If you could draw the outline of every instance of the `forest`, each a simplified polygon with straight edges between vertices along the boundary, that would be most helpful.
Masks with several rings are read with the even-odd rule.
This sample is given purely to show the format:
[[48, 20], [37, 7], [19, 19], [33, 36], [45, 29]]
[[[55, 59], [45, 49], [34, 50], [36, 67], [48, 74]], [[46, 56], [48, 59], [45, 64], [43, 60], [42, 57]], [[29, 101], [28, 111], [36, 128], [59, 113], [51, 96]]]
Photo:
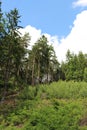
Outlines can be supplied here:
[[67, 51], [66, 56], [66, 60], [61, 63], [60, 64], [58, 60], [54, 49], [52, 45], [49, 45], [46, 36], [42, 35], [32, 47], [31, 49], [27, 48], [31, 45], [31, 37], [27, 32], [23, 37], [18, 29], [22, 28], [20, 22], [20, 14], [16, 8], [11, 10], [7, 13], [2, 12], [2, 4], [0, 1], [0, 130], [87, 130], [87, 109], [86, 111], [87, 104], [87, 54], [83, 54], [81, 51], [79, 54], [75, 54], [69, 50]]

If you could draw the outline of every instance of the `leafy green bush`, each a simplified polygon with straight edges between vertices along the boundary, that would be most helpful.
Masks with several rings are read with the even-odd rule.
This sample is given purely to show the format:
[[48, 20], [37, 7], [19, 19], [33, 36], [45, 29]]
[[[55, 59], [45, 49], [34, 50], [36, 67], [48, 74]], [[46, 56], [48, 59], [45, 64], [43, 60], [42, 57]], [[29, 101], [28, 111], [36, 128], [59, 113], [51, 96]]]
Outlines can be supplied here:
[[42, 88], [40, 86], [40, 88], [42, 91], [43, 94], [43, 89], [45, 92], [46, 98], [50, 98], [48, 99], [52, 98], [67, 99], [74, 99], [83, 98], [84, 96], [87, 97], [87, 83], [85, 82], [78, 82], [70, 81], [68, 82], [64, 81], [66, 82], [60, 81], [59, 82], [55, 82], [49, 85], [44, 86], [44, 89]]
[[79, 130], [78, 125], [78, 121], [81, 116], [81, 109], [78, 108], [81, 107], [77, 105], [79, 104], [73, 103], [72, 103], [64, 105], [65, 104], [60, 105], [60, 102], [59, 104], [56, 100], [55, 105], [58, 106], [58, 109], [55, 109], [54, 105], [52, 106], [47, 107], [47, 106], [42, 108], [36, 109], [33, 110], [31, 115], [30, 116], [29, 122], [26, 127], [26, 130], [28, 129], [31, 130], [57, 130], [57, 129], [60, 130]]
[[33, 100], [35, 97], [36, 91], [36, 87], [27, 86], [29, 87], [25, 87], [23, 91], [22, 92], [21, 94], [20, 92], [19, 98], [22, 99]]
[[1, 108], [0, 106], [0, 115], [1, 113], [0, 120], [0, 130], [45, 130], [86, 130], [87, 127], [85, 126], [80, 126], [79, 123], [80, 119], [82, 119], [83, 115], [85, 115], [87, 112], [86, 107], [87, 109], [87, 83], [85, 82], [75, 82], [71, 81], [69, 82], [63, 81], [65, 82], [60, 81], [59, 82], [55, 82], [50, 84], [51, 85], [44, 84], [46, 85], [40, 85], [33, 87], [32, 86], [26, 87], [20, 92], [19, 97], [18, 99], [17, 97], [17, 102], [16, 106], [7, 105], [3, 104]]

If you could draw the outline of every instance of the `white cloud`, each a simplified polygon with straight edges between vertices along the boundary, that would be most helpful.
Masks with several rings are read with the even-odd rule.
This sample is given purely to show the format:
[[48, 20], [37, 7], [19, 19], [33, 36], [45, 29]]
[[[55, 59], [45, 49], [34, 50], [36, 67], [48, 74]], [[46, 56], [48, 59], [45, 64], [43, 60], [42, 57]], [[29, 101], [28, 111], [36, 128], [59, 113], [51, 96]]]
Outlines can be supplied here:
[[58, 44], [59, 46], [58, 36], [52, 36], [49, 34], [45, 34], [47, 33], [43, 34], [46, 36], [48, 40], [48, 44], [53, 46], [55, 51], [56, 51], [56, 55], [57, 54]]
[[[48, 44], [53, 45], [53, 46], [56, 51], [56, 47], [57, 49], [59, 42], [58, 44], [58, 40], [57, 36], [51, 36], [51, 35], [46, 33], [42, 34], [41, 30], [39, 29], [35, 29], [37, 28], [30, 26], [32, 25], [29, 25], [24, 28], [20, 29], [19, 30], [23, 36], [25, 33], [29, 33], [29, 34], [31, 38], [30, 46], [31, 45], [31, 46], [35, 44], [34, 43], [41, 37], [41, 35], [45, 35], [46, 36], [48, 40]], [[30, 47], [30, 48], [31, 48], [32, 47]]]
[[66, 38], [61, 40], [61, 44], [59, 44], [58, 49], [58, 57], [61, 62], [62, 58], [64, 61], [66, 53], [68, 49], [72, 52], [76, 53], [77, 55], [79, 51], [82, 51], [83, 53], [87, 53], [87, 46], [86, 48], [87, 44], [87, 11], [84, 11], [82, 12], [76, 16], [76, 18], [73, 24], [73, 27], [70, 33]]
[[24, 28], [19, 29], [19, 30], [23, 36], [25, 33], [29, 33], [30, 37], [31, 37], [31, 41], [32, 45], [40, 38], [41, 34], [41, 30], [40, 29], [36, 29], [36, 28], [29, 25]]
[[[52, 36], [49, 34], [44, 33], [44, 34], [47, 38], [49, 42], [49, 43], [53, 45], [55, 51], [58, 58], [58, 61], [61, 62], [63, 60], [65, 60], [67, 50], [69, 49], [70, 51], [76, 53], [74, 54], [78, 54], [80, 50], [81, 51], [84, 53], [87, 53], [87, 46], [86, 48], [87, 44], [87, 10], [84, 11], [77, 15], [75, 21], [73, 22], [73, 26], [70, 33], [69, 34], [69, 35], [62, 39], [61, 39], [60, 43], [58, 37], [56, 36]], [[28, 33], [32, 36], [31, 39], [31, 43], [33, 43], [34, 44], [42, 34], [41, 30], [39, 30], [29, 25], [20, 31], [24, 34], [24, 32], [30, 32]]]
[[78, 6], [82, 7], [86, 7], [87, 5], [87, 0], [78, 0], [75, 2], [73, 2], [73, 7], [78, 7]]

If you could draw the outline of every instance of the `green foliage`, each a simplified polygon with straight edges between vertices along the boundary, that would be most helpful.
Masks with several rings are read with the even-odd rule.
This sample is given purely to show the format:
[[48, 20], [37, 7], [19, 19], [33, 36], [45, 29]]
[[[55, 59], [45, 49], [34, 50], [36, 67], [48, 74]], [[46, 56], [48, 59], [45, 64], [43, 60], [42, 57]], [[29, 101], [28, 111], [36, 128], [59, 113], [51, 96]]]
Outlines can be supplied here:
[[34, 87], [28, 86], [30, 87], [25, 87], [22, 92], [19, 96], [20, 99], [24, 99], [29, 100], [27, 99], [32, 100], [33, 100], [37, 94], [37, 89], [38, 88]]
[[[59, 81], [61, 82], [50, 84], [52, 85], [47, 85], [37, 86], [41, 88], [38, 89], [37, 97], [42, 99], [45, 100], [43, 99], [47, 99], [51, 98], [50, 99], [54, 98], [52, 101], [53, 107], [51, 106], [47, 107], [46, 105], [46, 109], [45, 106], [42, 111], [42, 108], [36, 110], [34, 109], [32, 113], [34, 113], [34, 115], [32, 114], [33, 115], [29, 118], [32, 120], [31, 123], [27, 124], [29, 126], [26, 126], [27, 130], [28, 128], [31, 129], [51, 129], [51, 126], [53, 121], [53, 123], [53, 124], [55, 123], [54, 121], [57, 120], [58, 120], [57, 113], [55, 111], [59, 111], [58, 115], [60, 115], [61, 115], [61, 117], [59, 116], [59, 120], [61, 119], [62, 121], [59, 122], [63, 122], [62, 118], [63, 118], [63, 115], [60, 114], [65, 114], [64, 121], [71, 120], [72, 123], [71, 123], [70, 122], [70, 126], [66, 125], [68, 124], [66, 123], [65, 127], [62, 123], [58, 125], [58, 122], [56, 122], [57, 126], [52, 126], [52, 129], [55, 129], [60, 128], [61, 130], [64, 129], [70, 129], [74, 130], [75, 129], [79, 129], [78, 125], [78, 121], [80, 118], [82, 110], [82, 106], [81, 108], [80, 103], [79, 101], [76, 102], [73, 100], [73, 103], [71, 103], [72, 101], [66, 104], [65, 100], [64, 103], [61, 104], [61, 102], [57, 100], [58, 99], [60, 99], [60, 98], [64, 100], [64, 99], [75, 99], [75, 100], [79, 98], [83, 98], [82, 99], [87, 97], [84, 92], [85, 91], [86, 93], [86, 89], [87, 83], [83, 82], [84, 83], [80, 82], [81, 83], [75, 82], [65, 82]], [[49, 112], [51, 113], [51, 115], [49, 114], [48, 113], [49, 117], [49, 119], [46, 119], [48, 118], [47, 115], [45, 120], [44, 117], [45, 119], [45, 114], [46, 112], [46, 116], [48, 111]], [[77, 122], [75, 126], [73, 125], [71, 127], [71, 124], [73, 124], [74, 124], [73, 121], [75, 121]], [[66, 112], [72, 113], [71, 116], [67, 117], [68, 113]], [[52, 114], [53, 112], [53, 115], [57, 115], [56, 116], [56, 117], [54, 116], [54, 120], [53, 117], [51, 117], [49, 116], [52, 116]], [[76, 116], [75, 119], [71, 119], [72, 117]], [[51, 112], [50, 112], [50, 108], [52, 110], [54, 110]], [[46, 121], [45, 124], [45, 126], [43, 122]], [[52, 122], [51, 123], [50, 118], [51, 120], [52, 118]], [[45, 109], [45, 113], [44, 114], [44, 109]], [[79, 89], [80, 91], [78, 94]], [[60, 84], [60, 88], [59, 86]], [[58, 92], [59, 90], [59, 94]], [[44, 92], [44, 96], [43, 94]], [[84, 94], [84, 98], [83, 96]], [[55, 98], [56, 98], [57, 98], [56, 100]], [[47, 125], [46, 123], [47, 121]], [[49, 123], [50, 121], [50, 125]]]
[[48, 85], [47, 84], [43, 85], [39, 85], [35, 87], [29, 86], [28, 88], [28, 86], [23, 90], [20, 93], [17, 100], [16, 106], [12, 108], [12, 105], [6, 105], [5, 107], [4, 103], [1, 108], [0, 106], [0, 115], [1, 113], [0, 120], [0, 126], [2, 130], [16, 130], [14, 129], [23, 130], [46, 130], [68, 130], [66, 129], [73, 130], [85, 130], [87, 127], [85, 126], [81, 126], [80, 121], [82, 119], [84, 119], [84, 115], [86, 115], [87, 111], [86, 112], [87, 102], [87, 83], [85, 82], [72, 82], [74, 81], [69, 82], [65, 82], [59, 81], [60, 82], [55, 82]]
[[81, 52], [80, 51], [78, 55], [71, 53], [68, 49], [66, 56], [66, 62], [61, 65], [61, 68], [65, 75], [65, 79], [68, 80], [81, 81], [85, 80], [83, 81], [86, 81], [86, 71], [87, 63], [86, 65], [87, 60], [87, 56], [85, 55]]
[[79, 114], [80, 116], [80, 111], [78, 111], [79, 106], [78, 106], [73, 103], [68, 104], [70, 105], [65, 104], [67, 105], [63, 106], [60, 105], [58, 110], [52, 107], [53, 106], [46, 107], [48, 106], [32, 111], [32, 115], [30, 117], [29, 125], [28, 123], [26, 127], [27, 128], [34, 130], [36, 129], [37, 130], [41, 130], [39, 129], [46, 130], [44, 129], [51, 130], [58, 130], [56, 129], [63, 130], [67, 129], [72, 130], [76, 130], [74, 129], [78, 130], [78, 119], [80, 118]]
[[84, 71], [84, 81], [86, 81], [87, 83], [87, 68], [85, 68]]
[[[18, 83], [21, 83], [19, 79], [22, 79], [20, 73], [20, 68], [22, 71], [21, 67], [22, 63], [24, 60], [22, 60], [26, 57], [25, 56], [27, 53], [26, 49], [28, 44], [26, 43], [28, 43], [30, 39], [29, 35], [25, 34], [24, 36], [20, 36], [20, 33], [18, 32], [19, 26], [19, 19], [20, 17], [17, 9], [14, 9], [4, 15], [1, 15], [2, 14], [1, 10], [1, 6], [0, 8], [0, 26], [2, 25], [2, 27], [0, 27], [1, 30], [0, 31], [0, 82], [3, 87], [4, 87], [4, 91], [2, 96], [5, 97], [5, 94], [7, 90], [10, 86], [16, 86], [20, 84]], [[12, 78], [14, 78], [13, 80], [12, 82]], [[0, 4], [1, 5], [1, 1]]]
[[76, 82], [72, 81], [68, 82], [64, 81], [65, 82], [60, 81], [52, 83], [49, 85], [44, 85], [40, 86], [40, 90], [38, 91], [38, 95], [36, 95], [43, 98], [44, 95], [45, 97], [45, 98], [49, 99], [54, 98], [63, 99], [61, 98], [66, 99], [74, 99], [83, 98], [85, 97], [86, 99], [87, 95], [87, 83], [85, 82]]

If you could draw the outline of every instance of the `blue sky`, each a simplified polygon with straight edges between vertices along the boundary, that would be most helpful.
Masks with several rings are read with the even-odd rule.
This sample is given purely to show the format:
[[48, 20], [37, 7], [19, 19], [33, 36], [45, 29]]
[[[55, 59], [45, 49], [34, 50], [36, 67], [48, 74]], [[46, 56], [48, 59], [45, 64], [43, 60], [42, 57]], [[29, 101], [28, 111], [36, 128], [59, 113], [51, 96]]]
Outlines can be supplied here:
[[45, 34], [47, 36], [49, 43], [51, 43], [52, 44], [54, 48], [59, 61], [65, 60], [65, 56], [68, 49], [72, 52], [76, 53], [80, 53], [78, 52], [81, 51], [84, 53], [87, 53], [87, 10], [87, 0], [43, 0], [45, 1], [39, 0], [25, 0], [27, 1], [21, 0], [2, 0], [2, 6], [3, 12], [8, 12], [8, 11], [13, 9], [16, 8], [19, 10], [19, 14], [21, 15], [21, 21], [20, 26], [21, 24], [24, 28], [21, 30], [20, 30], [23, 34], [28, 31], [31, 37], [31, 41], [32, 45], [42, 34]]
[[30, 25], [42, 30], [42, 32], [51, 34], [52, 35], [58, 35], [59, 37], [66, 36], [70, 31], [70, 26], [72, 26], [73, 22], [74, 18], [75, 19], [77, 12], [78, 14], [81, 10], [81, 8], [74, 8], [73, 9], [72, 4], [75, 0], [43, 0], [45, 1], [39, 0], [25, 0], [27, 1], [21, 0], [3, 0], [3, 5], [2, 3], [3, 11], [6, 12], [7, 12], [12, 9], [16, 8], [18, 9], [21, 16], [21, 25], [24, 27], [28, 25]]

